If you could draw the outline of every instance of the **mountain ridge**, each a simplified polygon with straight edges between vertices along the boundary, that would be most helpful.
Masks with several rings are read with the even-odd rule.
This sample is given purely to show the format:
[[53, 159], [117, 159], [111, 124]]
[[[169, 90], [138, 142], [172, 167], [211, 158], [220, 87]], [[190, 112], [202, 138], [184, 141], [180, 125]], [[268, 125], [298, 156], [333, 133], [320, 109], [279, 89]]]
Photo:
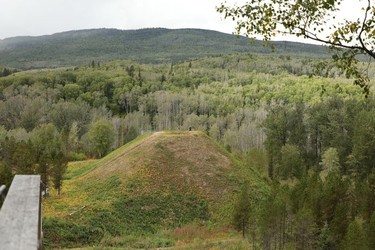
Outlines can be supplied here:
[[[104, 62], [125, 59], [138, 61], [144, 63], [170, 63], [197, 59], [208, 56], [215, 56], [224, 54], [245, 53], [272, 53], [272, 48], [264, 47], [262, 41], [254, 41], [247, 37], [233, 35], [211, 30], [187, 28], [183, 29], [149, 28], [135, 30], [103, 29], [92, 29], [68, 31], [42, 36], [21, 36], [0, 40], [0, 66], [24, 69], [39, 68], [51, 68], [71, 66], [77, 66], [83, 64], [88, 64], [94, 61]], [[277, 53], [300, 54], [324, 56], [327, 49], [323, 46], [291, 42], [274, 42]]]

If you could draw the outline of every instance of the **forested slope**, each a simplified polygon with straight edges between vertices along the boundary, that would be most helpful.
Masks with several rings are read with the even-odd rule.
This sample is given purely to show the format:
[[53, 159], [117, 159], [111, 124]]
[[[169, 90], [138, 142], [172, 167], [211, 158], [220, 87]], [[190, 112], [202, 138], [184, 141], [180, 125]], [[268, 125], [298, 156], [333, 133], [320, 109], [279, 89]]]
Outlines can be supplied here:
[[[252, 217], [248, 221], [253, 223], [246, 233], [254, 244], [265, 249], [271, 246], [311, 249], [345, 249], [346, 245], [360, 244], [358, 249], [374, 248], [373, 231], [375, 220], [375, 173], [374, 169], [375, 141], [374, 137], [375, 125], [373, 113], [375, 109], [374, 88], [370, 87], [370, 95], [366, 99], [362, 89], [356, 86], [335, 69], [317, 70], [316, 65], [325, 63], [324, 59], [274, 54], [261, 55], [245, 53], [204, 58], [177, 63], [147, 64], [131, 61], [118, 61], [52, 70], [37, 70], [14, 73], [0, 79], [1, 98], [0, 105], [0, 150], [1, 156], [0, 179], [8, 183], [14, 173], [40, 173], [45, 181], [52, 181], [54, 187], [64, 195], [64, 186], [62, 182], [67, 160], [78, 160], [102, 156], [144, 133], [165, 130], [197, 130], [205, 133], [217, 141], [249, 168], [258, 170], [265, 180], [270, 183], [270, 191], [259, 198], [249, 200]], [[370, 64], [365, 66], [370, 78], [374, 79], [374, 65]]]
[[[19, 37], [0, 40], [0, 66], [25, 69], [34, 68], [51, 68], [65, 66], [76, 66], [82, 64], [88, 64], [94, 61], [106, 62], [116, 59], [128, 59], [150, 63], [177, 62], [209, 56], [248, 52], [271, 53], [271, 48], [264, 48], [259, 41], [252, 43], [250, 39], [233, 35], [208, 30], [190, 29], [178, 29], [174, 30], [158, 28], [152, 29], [130, 30], [101, 29], [73, 31], [38, 37]], [[312, 56], [323, 56], [327, 53], [327, 49], [320, 46], [288, 42], [275, 42], [278, 53], [291, 54], [308, 54]]]

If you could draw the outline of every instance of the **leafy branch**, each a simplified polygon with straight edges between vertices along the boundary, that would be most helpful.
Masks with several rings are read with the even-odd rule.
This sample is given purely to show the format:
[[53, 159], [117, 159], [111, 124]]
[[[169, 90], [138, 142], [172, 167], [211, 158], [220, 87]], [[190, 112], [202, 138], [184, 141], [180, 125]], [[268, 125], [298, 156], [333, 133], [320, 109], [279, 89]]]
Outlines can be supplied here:
[[[254, 37], [259, 36], [267, 43], [278, 34], [285, 35], [291, 35], [297, 37], [302, 37], [309, 40], [321, 43], [330, 47], [330, 51], [333, 52], [332, 60], [336, 67], [343, 71], [347, 78], [355, 78], [354, 83], [362, 87], [366, 95], [369, 93], [369, 84], [370, 80], [366, 72], [360, 69], [359, 64], [362, 61], [358, 58], [364, 55], [370, 59], [375, 59], [375, 8], [370, 0], [367, 0], [367, 6], [362, 8], [363, 16], [354, 21], [345, 18], [341, 23], [336, 20], [336, 17], [344, 0], [292, 0], [271, 0], [267, 1], [261, 0], [252, 0], [241, 6], [229, 6], [223, 2], [216, 10], [223, 14], [225, 18], [230, 18], [235, 21], [237, 21], [236, 34], [241, 34], [243, 30], [245, 35]], [[359, 5], [360, 0], [357, 0]], [[328, 32], [329, 34], [323, 37]]]

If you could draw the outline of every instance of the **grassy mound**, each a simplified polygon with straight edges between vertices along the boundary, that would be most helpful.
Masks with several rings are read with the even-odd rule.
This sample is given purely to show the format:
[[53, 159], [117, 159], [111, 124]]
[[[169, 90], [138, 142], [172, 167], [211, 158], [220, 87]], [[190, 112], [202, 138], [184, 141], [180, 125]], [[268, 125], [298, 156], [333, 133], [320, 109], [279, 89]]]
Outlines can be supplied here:
[[44, 201], [44, 217], [43, 225], [46, 247], [77, 247], [85, 245], [141, 247], [158, 247], [175, 245], [181, 238], [172, 236], [184, 227], [203, 228], [215, 231], [218, 227], [213, 225], [227, 226], [231, 211], [233, 195], [238, 189], [239, 180], [244, 176], [251, 176], [254, 190], [259, 190], [263, 185], [254, 174], [244, 173], [238, 162], [212, 140], [201, 132], [160, 132], [144, 136], [111, 153], [103, 159], [72, 163], [69, 167], [62, 195], [53, 195]]

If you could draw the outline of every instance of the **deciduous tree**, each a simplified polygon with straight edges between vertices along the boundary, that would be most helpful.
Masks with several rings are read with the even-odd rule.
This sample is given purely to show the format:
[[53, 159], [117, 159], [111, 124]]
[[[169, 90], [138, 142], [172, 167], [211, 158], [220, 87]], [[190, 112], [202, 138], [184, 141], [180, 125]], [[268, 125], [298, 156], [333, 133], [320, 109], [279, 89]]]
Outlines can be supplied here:
[[90, 146], [96, 156], [100, 158], [107, 154], [110, 150], [114, 141], [114, 130], [112, 124], [106, 120], [99, 120], [93, 124], [92, 125], [88, 133], [89, 140]]
[[338, 153], [336, 148], [329, 148], [323, 153], [322, 157], [322, 161], [320, 163], [322, 170], [320, 174], [321, 177], [324, 181], [328, 173], [329, 173], [333, 171], [339, 171], [339, 160]]

